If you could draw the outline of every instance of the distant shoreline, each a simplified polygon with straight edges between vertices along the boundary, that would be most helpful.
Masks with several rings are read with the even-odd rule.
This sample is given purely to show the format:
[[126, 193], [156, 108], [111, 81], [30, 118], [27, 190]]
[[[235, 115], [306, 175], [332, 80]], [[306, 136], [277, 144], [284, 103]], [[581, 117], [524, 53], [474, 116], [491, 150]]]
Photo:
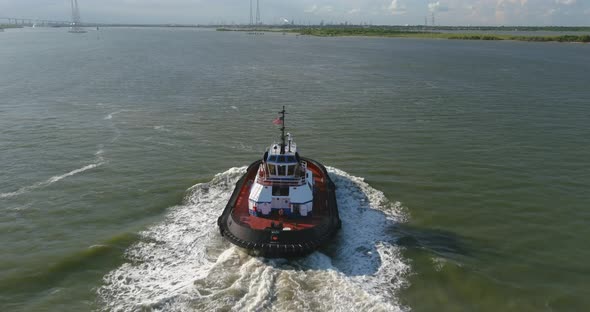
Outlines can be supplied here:
[[22, 28], [24, 27], [20, 25], [6, 24], [0, 24], [0, 29], [18, 28]]
[[[440, 39], [463, 40], [508, 40], [538, 42], [561, 42], [590, 43], [590, 34], [576, 35], [569, 34], [565, 35], [546, 35], [542, 36], [534, 35], [487, 34], [483, 33], [448, 33], [434, 31], [425, 31], [415, 27], [404, 30], [403, 27], [320, 27], [298, 28], [240, 28], [218, 28], [217, 31], [243, 31], [297, 33], [295, 34], [323, 37], [372, 37], [405, 38]], [[580, 31], [590, 31], [589, 27], [541, 27], [535, 28], [527, 27], [524, 29], [514, 29], [517, 31], [569, 31], [573, 32]], [[509, 31], [513, 28], [487, 27], [483, 29], [479, 27], [475, 28], [457, 27], [441, 27], [440, 30], [448, 30], [455, 31], [459, 30], [500, 31]]]
[[[312, 26], [298, 25], [261, 25], [257, 26], [247, 25], [194, 25], [172, 24], [96, 24], [88, 23], [82, 27], [144, 27], [149, 28], [154, 27], [177, 28], [202, 28], [215, 29], [219, 31], [241, 31], [259, 34], [266, 32], [278, 32], [321, 37], [371, 37], [394, 38], [440, 39], [463, 40], [478, 40], [495, 41], [506, 40], [536, 42], [555, 42], [590, 43], [590, 27], [548, 26], [421, 26], [380, 26], [358, 25], [330, 25], [322, 26], [316, 25]], [[19, 28], [29, 27], [28, 25], [0, 24], [0, 29]], [[552, 32], [556, 35], [515, 34], [519, 32]], [[69, 27], [69, 25], [54, 25], [50, 27]]]

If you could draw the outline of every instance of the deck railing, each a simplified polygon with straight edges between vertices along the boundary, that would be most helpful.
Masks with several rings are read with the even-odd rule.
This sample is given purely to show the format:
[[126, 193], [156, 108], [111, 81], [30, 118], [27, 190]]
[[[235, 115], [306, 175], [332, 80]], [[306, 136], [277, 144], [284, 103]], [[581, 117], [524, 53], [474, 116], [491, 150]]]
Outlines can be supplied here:
[[284, 185], [295, 186], [302, 185], [306, 183], [306, 177], [307, 161], [300, 161], [301, 166], [296, 170], [298, 171], [295, 178], [281, 177], [271, 177], [267, 167], [264, 163], [260, 166], [257, 177], [257, 183], [264, 185], [271, 185], [269, 184], [278, 185]]

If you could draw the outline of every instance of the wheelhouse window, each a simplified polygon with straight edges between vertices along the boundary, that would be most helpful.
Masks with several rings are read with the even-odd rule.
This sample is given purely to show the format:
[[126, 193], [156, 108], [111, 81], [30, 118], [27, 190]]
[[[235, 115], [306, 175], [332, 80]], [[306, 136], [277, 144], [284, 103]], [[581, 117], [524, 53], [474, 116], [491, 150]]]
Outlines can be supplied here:
[[295, 156], [291, 155], [269, 155], [267, 159], [268, 165], [268, 171], [270, 175], [277, 176], [294, 176], [296, 172], [298, 172], [299, 165]]
[[272, 164], [268, 164], [268, 167], [270, 175], [275, 175], [277, 174], [276, 169], [276, 165]]
[[269, 163], [270, 162], [281, 163], [296, 163], [297, 161], [296, 157], [292, 155], [270, 155], [268, 158]]

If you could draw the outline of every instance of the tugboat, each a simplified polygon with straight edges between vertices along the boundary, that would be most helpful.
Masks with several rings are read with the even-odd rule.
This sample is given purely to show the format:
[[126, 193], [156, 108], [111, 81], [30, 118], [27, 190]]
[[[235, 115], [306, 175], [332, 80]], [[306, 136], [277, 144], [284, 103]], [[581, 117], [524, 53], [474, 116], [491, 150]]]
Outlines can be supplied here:
[[278, 257], [285, 258], [303, 256], [312, 252], [325, 243], [341, 228], [341, 222], [338, 212], [334, 184], [330, 178], [325, 167], [318, 162], [308, 158], [300, 157], [291, 134], [285, 134], [285, 109], [283, 105], [283, 110], [279, 112], [280, 116], [272, 122], [277, 125], [281, 125], [281, 141], [271, 145], [264, 154], [263, 158], [255, 161], [248, 167], [246, 172], [237, 183], [232, 195], [222, 214], [218, 219], [218, 224], [221, 235], [231, 243], [245, 249], [252, 255], [274, 258]]

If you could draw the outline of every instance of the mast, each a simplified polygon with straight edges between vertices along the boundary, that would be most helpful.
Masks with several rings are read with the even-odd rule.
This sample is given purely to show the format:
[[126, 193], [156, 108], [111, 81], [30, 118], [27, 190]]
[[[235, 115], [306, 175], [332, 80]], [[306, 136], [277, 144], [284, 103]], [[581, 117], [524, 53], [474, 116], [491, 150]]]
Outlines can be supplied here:
[[280, 153], [283, 154], [285, 154], [285, 145], [286, 147], [285, 140], [285, 114], [286, 114], [285, 110], [285, 106], [283, 106], [283, 108], [281, 112], [279, 112], [281, 115], [281, 132], [281, 149]]

